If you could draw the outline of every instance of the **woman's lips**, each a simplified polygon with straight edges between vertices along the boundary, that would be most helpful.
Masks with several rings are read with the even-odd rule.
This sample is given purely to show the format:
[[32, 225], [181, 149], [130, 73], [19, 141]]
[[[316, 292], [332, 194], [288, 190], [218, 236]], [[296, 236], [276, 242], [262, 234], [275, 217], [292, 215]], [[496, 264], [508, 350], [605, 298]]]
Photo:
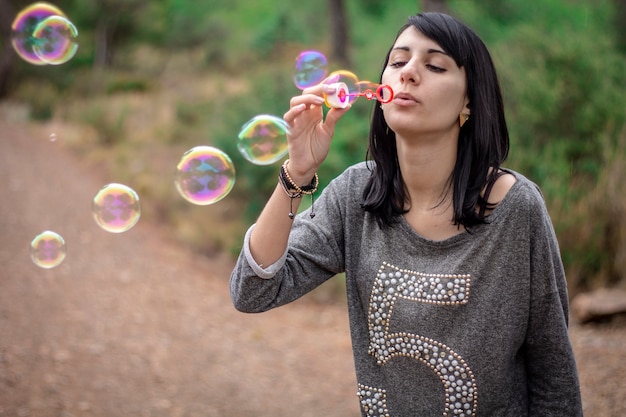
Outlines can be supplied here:
[[393, 102], [400, 105], [413, 105], [419, 103], [419, 102], [415, 97], [408, 93], [404, 92], [399, 92], [401, 93], [397, 93], [394, 97]]

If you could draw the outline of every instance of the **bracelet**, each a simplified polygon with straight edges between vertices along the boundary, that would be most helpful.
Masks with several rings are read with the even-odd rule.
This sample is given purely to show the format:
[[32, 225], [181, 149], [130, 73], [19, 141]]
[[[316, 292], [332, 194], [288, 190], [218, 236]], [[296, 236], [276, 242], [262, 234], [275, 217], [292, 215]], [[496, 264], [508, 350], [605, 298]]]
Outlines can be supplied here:
[[296, 216], [293, 212], [293, 199], [297, 198], [301, 198], [303, 194], [310, 195], [311, 197], [311, 210], [310, 217], [315, 218], [314, 207], [314, 199], [313, 194], [317, 191], [319, 184], [319, 178], [316, 172], [310, 184], [303, 186], [297, 185], [290, 176], [287, 170], [287, 166], [290, 161], [287, 159], [281, 167], [279, 175], [278, 174], [279, 181], [285, 192], [291, 199], [290, 206], [289, 218], [292, 219]]

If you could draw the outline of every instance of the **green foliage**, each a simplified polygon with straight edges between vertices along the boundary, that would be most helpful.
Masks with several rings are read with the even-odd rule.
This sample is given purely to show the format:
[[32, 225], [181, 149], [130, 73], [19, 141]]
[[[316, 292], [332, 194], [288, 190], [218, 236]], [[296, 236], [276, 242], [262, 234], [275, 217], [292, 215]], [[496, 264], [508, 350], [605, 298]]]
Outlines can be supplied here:
[[[61, 67], [34, 67], [19, 61], [12, 85], [14, 97], [29, 104], [34, 118], [46, 121], [57, 114], [95, 129], [98, 143], [110, 151], [113, 169], [124, 169], [131, 154], [175, 164], [176, 156], [192, 146], [206, 144], [218, 147], [230, 155], [237, 169], [237, 183], [229, 199], [244, 210], [228, 210], [246, 217], [240, 223], [247, 224], [257, 216], [276, 183], [276, 166], [257, 166], [246, 161], [237, 149], [237, 135], [244, 123], [258, 114], [283, 115], [293, 95], [300, 94], [291, 81], [293, 58], [303, 49], [331, 50], [326, 2], [221, 0], [103, 0], [99, 1], [67, 0], [57, 2], [79, 29], [80, 46], [77, 57]], [[585, 286], [619, 275], [615, 259], [625, 259], [626, 238], [609, 231], [624, 229], [623, 192], [610, 176], [624, 176], [624, 143], [626, 60], [617, 40], [621, 32], [612, 25], [616, 15], [612, 1], [546, 0], [537, 3], [524, 0], [448, 0], [449, 11], [473, 27], [491, 49], [503, 86], [512, 146], [508, 164], [537, 182], [543, 190], [559, 238], [564, 259], [574, 284]], [[384, 56], [399, 29], [421, 4], [415, 1], [347, 0], [353, 68], [348, 68], [362, 80], [378, 81]], [[177, 226], [177, 235], [205, 251], [212, 247], [230, 248], [230, 240], [220, 235], [209, 239], [211, 225], [202, 223], [205, 212], [172, 197], [171, 190], [159, 189], [146, 177], [164, 169], [149, 166], [142, 172], [127, 172], [144, 183], [142, 193], [152, 197], [159, 217]], [[367, 148], [371, 103], [360, 99], [338, 125], [329, 156], [319, 172], [322, 187], [348, 166], [364, 159]], [[110, 68], [91, 71], [97, 51], [96, 39], [109, 32], [115, 57]], [[86, 100], [69, 112], [62, 111], [72, 99]], [[185, 226], [185, 218], [194, 218], [193, 227]], [[342, 69], [330, 61], [330, 70]]]
[[617, 148], [618, 137], [625, 120], [626, 61], [615, 45], [614, 32], [611, 28], [612, 3], [608, 1], [593, 2], [548, 0], [538, 3], [510, 0], [506, 2], [493, 1], [479, 2], [455, 2], [455, 8], [464, 20], [477, 30], [490, 47], [500, 74], [504, 92], [512, 144], [509, 164], [531, 178], [541, 186], [552, 214], [566, 266], [573, 272], [570, 280], [577, 286], [588, 286], [598, 276], [603, 274], [617, 250], [607, 246], [604, 237], [606, 230], [620, 226], [609, 219], [600, 205], [589, 203], [589, 195], [596, 189], [609, 161], [606, 150]]

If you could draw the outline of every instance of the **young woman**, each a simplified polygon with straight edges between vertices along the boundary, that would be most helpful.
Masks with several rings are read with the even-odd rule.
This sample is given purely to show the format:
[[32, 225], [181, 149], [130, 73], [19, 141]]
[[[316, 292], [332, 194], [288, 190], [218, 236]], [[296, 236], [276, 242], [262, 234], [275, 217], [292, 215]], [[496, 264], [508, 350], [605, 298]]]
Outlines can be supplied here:
[[471, 29], [448, 15], [422, 12], [402, 27], [385, 60], [381, 81], [396, 92], [392, 102], [374, 105], [367, 161], [351, 167], [330, 183], [312, 208], [292, 218], [302, 195], [313, 193], [317, 184], [316, 172], [328, 153], [336, 123], [348, 109], [331, 109], [323, 118], [324, 93], [334, 93], [332, 87], [322, 83], [293, 98], [283, 119], [290, 125], [288, 161], [281, 167], [278, 184], [256, 223], [249, 230], [231, 278], [231, 293], [235, 307], [244, 312], [260, 312], [291, 302], [338, 273], [345, 272], [353, 350], [362, 416], [582, 416], [577, 370], [568, 335], [568, 303], [565, 277], [555, 234], [539, 188], [523, 176], [501, 166], [508, 153], [509, 143], [499, 84], [490, 55], [482, 41]]

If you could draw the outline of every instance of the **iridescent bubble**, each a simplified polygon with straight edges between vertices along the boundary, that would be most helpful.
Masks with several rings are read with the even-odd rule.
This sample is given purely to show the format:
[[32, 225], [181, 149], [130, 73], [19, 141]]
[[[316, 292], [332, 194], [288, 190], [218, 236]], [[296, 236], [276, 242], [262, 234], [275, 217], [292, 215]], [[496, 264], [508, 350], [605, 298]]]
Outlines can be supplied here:
[[295, 72], [293, 79], [296, 87], [302, 90], [306, 88], [319, 84], [323, 80], [327, 73], [328, 61], [324, 54], [315, 50], [308, 50], [300, 53], [296, 59], [295, 66]]
[[[357, 76], [353, 73], [347, 70], [339, 70], [330, 74], [324, 82], [327, 84], [336, 84], [341, 85], [346, 88], [345, 97], [348, 101], [350, 103], [354, 102], [359, 96], [361, 92], [361, 84], [360, 84]], [[335, 107], [332, 102], [329, 102], [329, 98], [325, 96], [327, 107]]]
[[37, 25], [32, 35], [34, 39], [33, 50], [37, 56], [42, 61], [51, 65], [59, 65], [68, 61], [75, 55], [78, 48], [77, 38], [78, 32], [74, 24], [64, 17], [60, 16], [52, 16], [45, 19]]
[[240, 152], [247, 160], [257, 165], [269, 165], [283, 158], [288, 153], [287, 136], [289, 125], [281, 118], [270, 115], [258, 115], [253, 118], [244, 124], [238, 136], [238, 141], [237, 145]]
[[216, 203], [226, 197], [233, 187], [235, 182], [235, 168], [229, 156], [219, 149], [209, 146], [197, 146], [185, 152], [177, 166], [175, 181], [176, 187], [181, 196], [191, 203], [198, 205], [208, 205]]
[[55, 16], [66, 17], [64, 13], [57, 7], [51, 4], [43, 2], [37, 2], [21, 10], [13, 21], [11, 28], [11, 39], [13, 47], [19, 56], [29, 63], [36, 65], [44, 65], [48, 64], [36, 55], [34, 48], [38, 41], [34, 38], [33, 34], [40, 23], [46, 19]]
[[136, 192], [128, 186], [122, 184], [112, 183], [103, 187], [95, 196], [92, 203], [92, 214], [97, 224], [106, 231], [113, 233], [122, 233], [132, 228], [138, 221], [140, 217], [140, 207], [139, 198]]
[[44, 231], [33, 239], [30, 245], [30, 253], [32, 261], [39, 267], [47, 269], [54, 268], [62, 263], [66, 256], [66, 245], [64, 239], [58, 234], [52, 231]]

